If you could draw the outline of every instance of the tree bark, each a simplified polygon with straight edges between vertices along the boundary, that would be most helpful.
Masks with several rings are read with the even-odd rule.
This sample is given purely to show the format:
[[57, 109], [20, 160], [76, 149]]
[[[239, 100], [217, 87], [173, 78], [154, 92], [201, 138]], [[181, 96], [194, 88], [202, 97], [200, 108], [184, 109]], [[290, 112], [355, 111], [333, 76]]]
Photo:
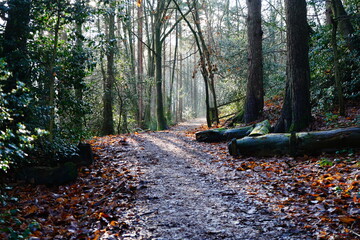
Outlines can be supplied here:
[[143, 81], [143, 76], [144, 72], [143, 68], [143, 50], [144, 52], [143, 45], [143, 5], [141, 4], [138, 8], [138, 13], [137, 11], [138, 17], [138, 39], [137, 58], [138, 65], [137, 63], [138, 87], [138, 117], [138, 126], [143, 126], [144, 114], [144, 110], [143, 97], [144, 93], [143, 86], [144, 86]]
[[[179, 37], [179, 26], [176, 26], [175, 33], [175, 45], [173, 61], [171, 74], [170, 85], [169, 95], [168, 102], [168, 112], [167, 114], [169, 119], [171, 119], [171, 111], [173, 100], [173, 93], [175, 76], [177, 59], [178, 55], [178, 50], [179, 40], [178, 35]], [[178, 16], [177, 12], [176, 11], [176, 20]]]
[[305, 0], [286, 0], [285, 3], [286, 9], [287, 31], [287, 82], [285, 100], [282, 110], [282, 114], [275, 127], [275, 132], [285, 132], [298, 131], [308, 126], [310, 122], [311, 118], [310, 91], [310, 73], [308, 53], [309, 48], [308, 44], [309, 38], [309, 30], [307, 22], [306, 5]]
[[[130, 96], [132, 96], [130, 103], [132, 106], [133, 112], [135, 113], [135, 117], [138, 124], [140, 120], [138, 117], [140, 116], [138, 105], [138, 97], [139, 99], [138, 91], [137, 87], [138, 81], [136, 74], [135, 59], [135, 43], [133, 37], [133, 33], [134, 31], [132, 21], [129, 20], [124, 22], [125, 27], [126, 31], [124, 31], [126, 37], [125, 37], [127, 44], [127, 56], [130, 61], [129, 68], [128, 76], [127, 76], [130, 82], [129, 87], [130, 92]], [[134, 5], [128, 4], [126, 9], [127, 13], [129, 16], [133, 15], [133, 6]]]
[[334, 19], [333, 18], [332, 26], [332, 30], [331, 43], [333, 48], [334, 60], [334, 61], [335, 83], [337, 99], [338, 99], [339, 113], [341, 116], [345, 116], [345, 107], [343, 94], [341, 76], [341, 72], [339, 64], [339, 55], [337, 41], [337, 28], [338, 24], [336, 20]]
[[245, 123], [249, 123], [254, 121], [258, 119], [261, 115], [263, 110], [264, 102], [263, 75], [263, 67], [262, 44], [262, 34], [263, 34], [261, 26], [261, 0], [247, 0], [248, 12], [247, 24], [248, 32], [248, 54], [249, 58], [247, 89], [245, 105], [245, 110], [244, 119]]
[[151, 117], [151, 102], [153, 89], [153, 85], [155, 76], [155, 58], [153, 50], [155, 48], [154, 45], [154, 40], [153, 36], [154, 30], [154, 24], [153, 15], [151, 14], [150, 16], [146, 15], [146, 11], [144, 11], [145, 23], [145, 27], [147, 38], [147, 46], [150, 46], [147, 48], [148, 52], [147, 57], [148, 61], [147, 72], [147, 78], [148, 78], [145, 90], [144, 113], [144, 126], [142, 126], [148, 128], [150, 127]]
[[288, 133], [269, 134], [256, 137], [245, 137], [241, 139], [232, 141], [228, 146], [229, 152], [232, 156], [243, 155], [249, 155], [259, 157], [265, 157], [279, 155], [309, 155], [320, 154], [324, 152], [334, 152], [338, 150], [352, 148], [360, 148], [360, 127], [353, 127], [351, 128], [347, 128], [324, 131], [310, 132]]
[[168, 128], [167, 126], [166, 119], [164, 113], [164, 106], [163, 102], [162, 85], [162, 46], [163, 42], [161, 40], [161, 19], [157, 19], [156, 21], [155, 30], [155, 53], [156, 51], [155, 60], [155, 68], [156, 66], [155, 75], [156, 97], [157, 102], [156, 100], [157, 111], [156, 109], [157, 117], [157, 130], [163, 130]]
[[113, 106], [113, 88], [115, 80], [114, 66], [116, 41], [115, 36], [115, 12], [109, 12], [108, 16], [108, 33], [106, 57], [107, 57], [107, 76], [105, 80], [104, 86], [103, 107], [103, 119], [102, 134], [107, 135], [114, 134]]
[[246, 136], [258, 136], [268, 134], [270, 131], [271, 126], [268, 120], [266, 120], [250, 126], [248, 126], [232, 129], [214, 129], [198, 132], [195, 134], [196, 138], [197, 141], [202, 142], [217, 142], [226, 141], [230, 140], [234, 138], [238, 139], [242, 138]]
[[255, 124], [254, 128], [249, 135], [250, 136], [256, 136], [265, 135], [269, 133], [271, 129], [271, 126], [269, 121], [267, 120], [263, 120], [265, 121], [260, 122], [256, 124]]
[[155, 52], [155, 75], [156, 97], [156, 102], [157, 110], [156, 108], [157, 122], [157, 130], [163, 130], [168, 128], [167, 123], [164, 112], [163, 96], [162, 89], [163, 80], [162, 77], [162, 50], [163, 40], [161, 36], [163, 24], [164, 18], [163, 20], [164, 11], [166, 11], [165, 6], [165, 1], [157, 0], [157, 6], [155, 20], [154, 32]]
[[60, 26], [61, 22], [61, 4], [59, 0], [57, 0], [56, 22], [54, 28], [54, 41], [51, 56], [48, 67], [49, 85], [49, 99], [50, 117], [48, 130], [50, 134], [49, 133], [49, 137], [50, 141], [52, 141], [54, 136], [55, 122], [55, 97], [56, 99], [55, 86], [56, 73], [54, 70], [56, 62], [57, 51], [58, 47]]

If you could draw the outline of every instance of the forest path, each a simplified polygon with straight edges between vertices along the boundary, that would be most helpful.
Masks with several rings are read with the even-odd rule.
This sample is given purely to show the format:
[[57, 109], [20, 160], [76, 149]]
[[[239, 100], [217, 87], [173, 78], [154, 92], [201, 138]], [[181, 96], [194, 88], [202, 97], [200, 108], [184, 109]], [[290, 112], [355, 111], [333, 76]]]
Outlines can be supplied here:
[[239, 186], [247, 183], [238, 181], [236, 176], [215, 164], [211, 155], [203, 151], [201, 145], [186, 135], [186, 131], [198, 127], [204, 123], [204, 119], [195, 119], [194, 121], [180, 124], [167, 131], [141, 133], [129, 137], [128, 141], [132, 149], [126, 156], [142, 173], [139, 177], [140, 186], [136, 193], [134, 207], [127, 215], [127, 221], [132, 228], [123, 235], [124, 239], [202, 239], [307, 239], [304, 235], [294, 229], [291, 223], [279, 219], [270, 211], [261, 207], [239, 190]]

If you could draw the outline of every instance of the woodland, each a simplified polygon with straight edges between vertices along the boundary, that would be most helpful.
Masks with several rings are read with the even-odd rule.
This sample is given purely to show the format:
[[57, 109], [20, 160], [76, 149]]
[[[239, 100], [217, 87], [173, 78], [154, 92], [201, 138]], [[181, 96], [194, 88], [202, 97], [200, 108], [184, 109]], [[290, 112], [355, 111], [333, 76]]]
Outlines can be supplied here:
[[[100, 209], [76, 215], [62, 214], [55, 225], [84, 220], [84, 215], [91, 215], [100, 223], [87, 232], [79, 232], [75, 226], [54, 235], [45, 232], [45, 222], [40, 223], [39, 205], [26, 205], [20, 210], [21, 197], [29, 199], [29, 189], [36, 185], [36, 194], [49, 197], [60, 192], [76, 193], [74, 182], [76, 178], [91, 187], [94, 178], [113, 179], [101, 199], [99, 195], [90, 204], [97, 207], [117, 193], [130, 195], [129, 202], [142, 181], [137, 179], [141, 174], [130, 174], [129, 165], [120, 166], [108, 161], [132, 146], [136, 151], [136, 140], [146, 150], [147, 134], [170, 134], [172, 127], [182, 122], [204, 118], [203, 125], [181, 130], [183, 135], [198, 144], [198, 150], [212, 154], [225, 166], [237, 172], [253, 171], [257, 166], [260, 171], [278, 173], [275, 184], [288, 181], [280, 174], [293, 169], [318, 169], [312, 172], [296, 175], [296, 188], [303, 182], [309, 185], [309, 192], [302, 194], [311, 197], [307, 204], [331, 201], [325, 208], [332, 212], [317, 215], [318, 219], [300, 226], [313, 234], [308, 239], [358, 239], [360, 235], [360, 180], [359, 176], [360, 120], [360, 6], [359, 0], [195, 0], [5, 0], [0, 3], [0, 237], [11, 239], [51, 239], [55, 236], [71, 239], [107, 239], [101, 229], [104, 224], [116, 229], [118, 240], [131, 226], [123, 220], [115, 221], [110, 213]], [[64, 206], [72, 201], [78, 206], [81, 197], [56, 195], [54, 202]], [[311, 191], [315, 185], [331, 189], [331, 194]], [[269, 189], [265, 181], [248, 180]], [[289, 196], [284, 205], [293, 203]], [[289, 158], [301, 165], [289, 163]], [[328, 226], [321, 230], [319, 223]], [[90, 189], [83, 197], [89, 197]]]

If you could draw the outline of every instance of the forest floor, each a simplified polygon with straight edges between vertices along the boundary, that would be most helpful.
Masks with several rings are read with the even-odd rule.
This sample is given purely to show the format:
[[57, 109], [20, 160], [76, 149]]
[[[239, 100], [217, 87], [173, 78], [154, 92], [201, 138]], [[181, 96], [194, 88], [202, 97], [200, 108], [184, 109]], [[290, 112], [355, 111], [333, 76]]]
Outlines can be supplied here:
[[53, 187], [27, 185], [22, 183], [9, 183], [0, 195], [0, 200], [7, 198], [0, 207], [0, 238], [16, 239], [28, 235], [32, 239], [158, 239], [262, 239], [360, 239], [360, 152], [346, 151], [318, 156], [258, 158], [249, 157], [232, 158], [227, 151], [227, 143], [199, 143], [195, 141], [194, 133], [205, 128], [203, 119], [196, 119], [193, 121], [179, 124], [166, 131], [137, 133], [125, 135], [98, 137], [90, 141], [96, 156], [96, 161], [90, 168], [80, 168], [78, 181], [68, 185]]

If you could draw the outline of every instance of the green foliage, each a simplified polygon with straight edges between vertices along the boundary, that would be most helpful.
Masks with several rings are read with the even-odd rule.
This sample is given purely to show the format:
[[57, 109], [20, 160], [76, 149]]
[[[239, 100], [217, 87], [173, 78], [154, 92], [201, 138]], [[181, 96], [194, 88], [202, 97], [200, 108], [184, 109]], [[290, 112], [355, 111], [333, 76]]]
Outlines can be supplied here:
[[[35, 129], [34, 133], [28, 130], [26, 125], [18, 121], [18, 120], [22, 118], [24, 114], [24, 108], [29, 105], [31, 99], [29, 95], [29, 91], [22, 82], [17, 82], [17, 88], [12, 90], [10, 93], [5, 93], [0, 89], [0, 170], [6, 171], [11, 164], [19, 163], [26, 160], [27, 155], [26, 151], [33, 147], [32, 143], [38, 135], [45, 134], [41, 129]], [[9, 73], [4, 70], [4, 64], [2, 64], [2, 68], [0, 70], [1, 81], [6, 80], [9, 75]]]
[[[86, 38], [82, 34], [83, 27], [80, 25], [86, 22], [92, 13], [89, 8], [87, 0], [72, 1], [66, 0], [55, 1], [46, 0], [42, 1], [33, 1], [31, 7], [30, 22], [28, 28], [31, 35], [21, 36], [27, 44], [23, 45], [23, 58], [26, 63], [26, 86], [19, 81], [17, 88], [10, 93], [1, 92], [0, 107], [0, 157], [0, 168], [7, 169], [11, 163], [23, 163], [36, 160], [52, 162], [61, 158], [70, 156], [76, 152], [76, 144], [90, 135], [88, 129], [85, 125], [85, 116], [90, 113], [90, 106], [83, 96], [87, 95], [88, 87], [84, 80], [94, 66], [91, 52], [87, 46]], [[4, 81], [15, 74], [15, 70], [9, 68], [10, 74], [3, 71], [5, 63], [1, 62], [2, 78], [3, 85], [9, 89], [9, 84], [15, 81]], [[53, 104], [49, 103], [51, 80], [55, 78], [55, 100]], [[43, 129], [49, 130], [52, 112], [55, 112], [55, 125], [50, 138]], [[57, 28], [60, 37], [56, 45], [56, 38], [54, 33]], [[9, 62], [7, 66], [13, 66], [14, 62]], [[26, 156], [31, 150], [31, 157]], [[12, 57], [13, 52], [7, 53]], [[7, 57], [7, 61], [14, 59]]]
[[334, 162], [326, 158], [322, 158], [321, 160], [320, 158], [319, 164], [318, 162], [319, 166], [324, 167], [330, 167], [334, 165]]
[[[34, 100], [29, 107], [29, 116], [28, 121], [31, 128], [49, 129], [52, 114], [54, 110], [54, 119], [55, 125], [51, 133], [51, 137], [43, 136], [36, 141], [32, 154], [42, 162], [52, 163], [60, 158], [70, 156], [76, 152], [76, 143], [92, 135], [85, 125], [86, 117], [91, 111], [91, 106], [84, 97], [91, 94], [85, 79], [94, 67], [94, 63], [91, 51], [88, 46], [89, 43], [82, 33], [83, 28], [81, 24], [88, 20], [91, 13], [86, 0], [76, 1], [75, 2], [66, 0], [56, 1], [45, 0], [33, 3], [31, 27], [33, 36], [28, 42], [28, 50], [32, 64], [31, 79], [32, 84], [30, 89]], [[55, 98], [53, 105], [49, 101], [52, 78], [55, 80], [54, 88]], [[59, 38], [56, 45], [54, 31], [59, 26]]]
[[[311, 94], [312, 104], [316, 110], [328, 111], [332, 110], [337, 103], [334, 72], [334, 59], [332, 47], [330, 39], [331, 37], [331, 31], [330, 26], [324, 26], [316, 29], [315, 33], [312, 35], [310, 53], [309, 52], [311, 75]], [[360, 95], [360, 57], [353, 52], [350, 52], [346, 45], [345, 40], [338, 35], [338, 45], [340, 57], [339, 64], [341, 71], [341, 77], [344, 96], [347, 99], [359, 99]], [[359, 30], [356, 34], [360, 34]]]
[[319, 29], [316, 33], [312, 35], [312, 42], [309, 54], [310, 59], [311, 79], [312, 83], [311, 84], [312, 87], [311, 92], [312, 102], [317, 109], [328, 110], [335, 98], [334, 93], [335, 90], [333, 77], [331, 74], [333, 63], [333, 55], [332, 50], [330, 44], [330, 28], [326, 27]]

